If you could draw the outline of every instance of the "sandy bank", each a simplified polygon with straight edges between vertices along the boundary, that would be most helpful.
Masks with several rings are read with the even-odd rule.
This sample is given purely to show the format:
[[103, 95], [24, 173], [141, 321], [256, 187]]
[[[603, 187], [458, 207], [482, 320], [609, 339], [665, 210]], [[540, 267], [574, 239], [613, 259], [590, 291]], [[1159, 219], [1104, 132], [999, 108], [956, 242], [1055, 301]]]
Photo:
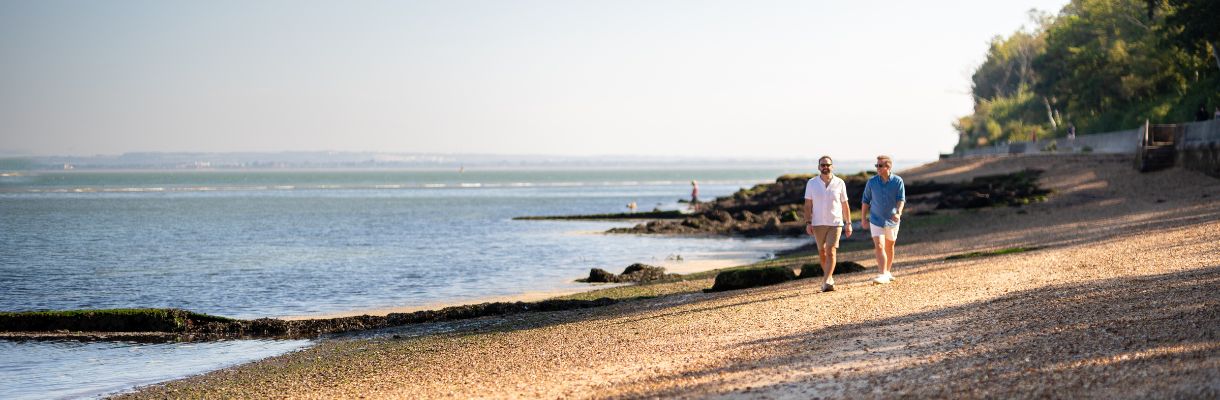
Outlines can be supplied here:
[[[967, 398], [1090, 397], [1117, 398], [1214, 398], [1220, 395], [1220, 263], [1220, 201], [1220, 180], [1178, 169], [1146, 174], [1136, 173], [1124, 157], [1081, 155], [1013, 157], [942, 161], [900, 172], [905, 179], [957, 180], [1032, 167], [1047, 170], [1039, 182], [1056, 192], [1045, 202], [1019, 207], [946, 212], [904, 222], [893, 285], [870, 286], [868, 273], [838, 277], [839, 291], [818, 294], [816, 279], [762, 288], [710, 294], [690, 292], [590, 309], [526, 314], [488, 320], [476, 329], [395, 340], [393, 328], [362, 339], [325, 341], [308, 350], [149, 388], [124, 397], [459, 398], [685, 398], [942, 397]], [[951, 255], [1018, 246], [1039, 247], [1036, 251], [993, 257], [945, 261]], [[846, 249], [840, 257], [872, 267], [871, 249]], [[817, 256], [797, 254], [774, 262], [800, 264]]]

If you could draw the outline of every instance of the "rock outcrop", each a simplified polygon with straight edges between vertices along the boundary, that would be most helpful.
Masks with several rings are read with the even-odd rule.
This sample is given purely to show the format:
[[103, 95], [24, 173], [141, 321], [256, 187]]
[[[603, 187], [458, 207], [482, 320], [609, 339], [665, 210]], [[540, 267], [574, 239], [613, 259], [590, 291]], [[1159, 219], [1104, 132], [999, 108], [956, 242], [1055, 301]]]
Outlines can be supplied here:
[[716, 275], [713, 286], [708, 292], [715, 292], [750, 288], [777, 284], [796, 279], [796, 274], [787, 266], [774, 266], [771, 267], [730, 270], [722, 272]]
[[130, 310], [85, 310], [78, 312], [56, 312], [0, 313], [0, 337], [11, 339], [33, 339], [130, 340], [133, 336], [106, 335], [115, 332], [162, 333], [166, 335], [144, 335], [151, 341], [190, 341], [244, 338], [311, 338], [326, 334], [391, 327], [409, 324], [456, 320], [539, 311], [554, 311], [598, 307], [618, 303], [617, 299], [601, 298], [596, 300], [546, 300], [535, 302], [499, 302], [464, 305], [407, 313], [392, 313], [385, 316], [364, 316], [301, 320], [285, 320], [266, 318], [251, 320], [240, 320], [199, 314], [177, 309], [134, 309], [142, 316], [132, 317]]
[[596, 283], [644, 283], [649, 282], [675, 280], [681, 277], [679, 274], [666, 274], [665, 268], [638, 263], [629, 266], [624, 270], [622, 274], [616, 275], [599, 268], [592, 268], [589, 275], [583, 282]]
[[[834, 274], [854, 273], [866, 271], [865, 267], [858, 263], [850, 261], [844, 261], [835, 263], [835, 269]], [[824, 274], [819, 263], [807, 263], [802, 265], [800, 274], [798, 279], [803, 279], [813, 277], [822, 277]]]
[[[786, 175], [769, 184], [761, 184], [700, 205], [699, 211], [680, 218], [671, 218], [651, 221], [627, 228], [613, 228], [608, 233], [699, 235], [783, 236], [800, 236], [805, 234], [802, 213], [805, 185], [814, 175]], [[925, 204], [924, 209], [960, 209], [996, 206], [1018, 206], [1045, 199], [1049, 191], [1038, 187], [1037, 180], [1042, 171], [1027, 170], [1015, 173], [979, 177], [964, 183], [906, 182], [908, 209], [915, 204]], [[861, 173], [842, 177], [846, 183], [850, 208], [859, 211], [862, 193], [866, 183], [872, 174]]]

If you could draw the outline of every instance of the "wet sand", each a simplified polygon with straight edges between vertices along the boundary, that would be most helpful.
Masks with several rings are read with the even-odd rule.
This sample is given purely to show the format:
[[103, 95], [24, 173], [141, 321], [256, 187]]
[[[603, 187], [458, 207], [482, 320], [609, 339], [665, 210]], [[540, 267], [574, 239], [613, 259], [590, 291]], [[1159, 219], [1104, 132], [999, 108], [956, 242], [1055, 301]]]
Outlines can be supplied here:
[[[311, 315], [298, 315], [275, 317], [280, 319], [291, 320], [323, 319], [349, 317], [366, 315], [377, 316], [383, 316], [393, 313], [408, 313], [427, 310], [437, 310], [448, 307], [494, 302], [533, 302], [606, 288], [624, 286], [629, 284], [601, 283], [590, 283], [586, 287], [571, 289], [559, 289], [547, 291], [536, 291], [506, 296], [493, 296], [464, 301], [440, 302], [409, 306], [377, 308], [371, 309], [360, 309], [341, 312]], [[668, 273], [688, 274], [748, 264], [756, 260], [742, 258], [720, 258], [716, 259], [670, 260], [655, 262], [656, 266], [664, 267]], [[583, 277], [573, 277], [574, 280]]]
[[485, 297], [467, 301], [441, 302], [412, 306], [392, 307], [369, 309], [354, 310], [342, 312], [322, 314], [278, 317], [279, 319], [290, 320], [325, 319], [367, 315], [374, 316], [385, 316], [392, 313], [409, 313], [427, 310], [437, 310], [449, 307], [494, 302], [534, 302], [567, 295], [614, 286], [622, 286], [622, 284], [596, 284], [584, 289], [541, 291], [529, 292], [508, 296], [499, 296]]
[[[413, 337], [392, 329], [346, 339], [327, 340], [307, 350], [148, 388], [122, 397], [141, 398], [722, 398], [910, 397], [1001, 398], [1062, 397], [1139, 398], [1215, 398], [1220, 396], [1220, 247], [1220, 180], [1178, 169], [1146, 174], [1135, 173], [1126, 157], [1081, 155], [946, 160], [900, 172], [905, 179], [950, 181], [1032, 167], [1046, 170], [1040, 184], [1055, 191], [1046, 202], [1023, 207], [941, 212], [907, 221], [900, 235], [894, 284], [871, 285], [872, 249], [846, 249], [839, 259], [870, 266], [870, 272], [837, 276], [839, 290], [820, 294], [816, 278], [756, 289], [708, 294], [693, 292], [625, 302], [601, 308], [487, 318], [470, 329]], [[946, 256], [1019, 246], [1041, 248], [1032, 252], [946, 261]], [[816, 258], [816, 254], [780, 260], [796, 265]]]

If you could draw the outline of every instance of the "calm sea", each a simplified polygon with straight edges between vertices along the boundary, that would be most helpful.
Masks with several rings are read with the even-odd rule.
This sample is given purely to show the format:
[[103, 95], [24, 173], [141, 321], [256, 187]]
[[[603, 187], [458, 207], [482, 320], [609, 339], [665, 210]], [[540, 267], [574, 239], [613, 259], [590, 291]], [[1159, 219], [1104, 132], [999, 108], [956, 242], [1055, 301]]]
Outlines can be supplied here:
[[[702, 198], [719, 196], [799, 170], [781, 168], [635, 170], [631, 169], [410, 171], [70, 172], [0, 175], [0, 311], [133, 307], [173, 307], [237, 318], [314, 315], [357, 310], [474, 301], [491, 297], [589, 288], [573, 281], [596, 267], [616, 272], [634, 262], [661, 263], [678, 255], [689, 261], [726, 258], [751, 260], [798, 243], [795, 239], [674, 238], [600, 234], [603, 230], [630, 222], [513, 221], [516, 216], [612, 213], [626, 211], [625, 204], [635, 201], [642, 210], [682, 208], [678, 200], [689, 197], [691, 179], [699, 180]], [[0, 398], [89, 396], [205, 371], [302, 347], [308, 342], [243, 341], [178, 345], [0, 342]]]

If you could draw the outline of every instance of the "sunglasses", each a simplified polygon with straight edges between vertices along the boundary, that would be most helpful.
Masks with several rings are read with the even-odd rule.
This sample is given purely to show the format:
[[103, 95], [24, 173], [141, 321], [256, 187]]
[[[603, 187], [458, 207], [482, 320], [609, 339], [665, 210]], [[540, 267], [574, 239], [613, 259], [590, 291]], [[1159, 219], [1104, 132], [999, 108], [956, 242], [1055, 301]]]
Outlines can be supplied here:
[[875, 164], [875, 167], [878, 168], [888, 168], [889, 166], [890, 165], [882, 164]]
[[820, 167], [824, 167], [831, 166], [834, 164], [819, 164]]

